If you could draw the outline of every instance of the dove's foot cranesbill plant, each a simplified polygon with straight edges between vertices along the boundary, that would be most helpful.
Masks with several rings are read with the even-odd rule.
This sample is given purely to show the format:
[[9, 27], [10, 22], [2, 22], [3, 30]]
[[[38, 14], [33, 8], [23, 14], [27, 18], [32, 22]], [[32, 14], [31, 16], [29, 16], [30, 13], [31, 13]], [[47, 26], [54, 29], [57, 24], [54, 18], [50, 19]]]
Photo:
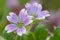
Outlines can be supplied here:
[[5, 29], [7, 32], [8, 33], [15, 31], [16, 31], [19, 36], [23, 36], [21, 35], [26, 33], [26, 26], [32, 23], [34, 21], [29, 18], [32, 16], [27, 15], [27, 11], [24, 10], [26, 9], [22, 9], [19, 14], [18, 17], [14, 12], [10, 12], [9, 15], [8, 17], [7, 15], [7, 19], [10, 23], [11, 21], [11, 24], [8, 24]]
[[45, 19], [45, 17], [50, 16], [49, 12], [47, 10], [43, 10], [42, 12], [42, 5], [37, 3], [27, 3], [25, 6], [28, 12], [28, 14], [32, 16], [36, 19]]
[[[7, 16], [7, 20], [12, 23], [7, 25], [6, 27], [5, 30], [7, 30], [7, 33], [10, 33], [10, 32], [16, 31], [19, 36], [22, 36], [22, 34], [25, 34], [27, 30], [26, 30], [26, 26], [32, 23], [34, 19], [45, 19], [45, 17], [50, 16], [49, 12], [47, 10], [44, 10], [42, 11], [42, 5], [37, 3], [28, 3], [25, 6], [26, 7], [26, 11], [25, 8], [20, 11], [18, 16], [14, 12], [11, 12], [9, 13], [9, 16]], [[16, 30], [17, 30], [17, 31]]]

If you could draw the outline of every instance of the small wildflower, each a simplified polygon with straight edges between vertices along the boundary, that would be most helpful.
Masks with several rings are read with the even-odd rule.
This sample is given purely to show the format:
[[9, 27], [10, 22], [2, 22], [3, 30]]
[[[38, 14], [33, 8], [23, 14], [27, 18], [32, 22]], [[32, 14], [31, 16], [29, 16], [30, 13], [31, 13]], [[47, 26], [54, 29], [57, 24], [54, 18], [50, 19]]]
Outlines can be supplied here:
[[45, 19], [45, 17], [50, 16], [49, 12], [47, 10], [43, 10], [42, 12], [42, 5], [37, 3], [27, 3], [25, 6], [28, 12], [28, 14], [32, 16], [37, 19]]
[[19, 14], [19, 16], [17, 16], [14, 12], [10, 12], [9, 15], [8, 17], [7, 15], [7, 19], [10, 23], [11, 21], [11, 24], [8, 24], [5, 29], [7, 32], [8, 33], [12, 32], [17, 30], [17, 34], [20, 36], [23, 36], [21, 35], [26, 33], [26, 28], [24, 27], [32, 23], [34, 21], [29, 18], [31, 16], [27, 15], [27, 11], [24, 10], [26, 9], [22, 9]]

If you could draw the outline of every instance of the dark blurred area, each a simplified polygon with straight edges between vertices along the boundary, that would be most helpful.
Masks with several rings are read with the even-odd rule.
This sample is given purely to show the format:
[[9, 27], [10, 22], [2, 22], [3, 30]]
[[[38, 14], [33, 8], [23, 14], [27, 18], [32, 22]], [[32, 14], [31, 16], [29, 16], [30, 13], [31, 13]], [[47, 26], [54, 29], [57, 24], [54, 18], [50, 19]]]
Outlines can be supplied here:
[[44, 23], [46, 26], [47, 28], [48, 26], [49, 31], [53, 32], [55, 26], [56, 27], [60, 27], [60, 9], [57, 10], [53, 11], [50, 12], [50, 15], [51, 13], [50, 17], [47, 18], [44, 22]]

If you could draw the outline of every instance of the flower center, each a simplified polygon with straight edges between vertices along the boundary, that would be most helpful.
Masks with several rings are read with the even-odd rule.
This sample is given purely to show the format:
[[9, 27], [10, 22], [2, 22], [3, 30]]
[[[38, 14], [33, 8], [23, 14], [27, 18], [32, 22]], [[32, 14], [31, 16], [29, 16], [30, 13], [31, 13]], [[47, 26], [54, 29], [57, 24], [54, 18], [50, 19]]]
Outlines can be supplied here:
[[37, 17], [37, 14], [35, 13], [32, 14], [34, 15], [32, 16]]
[[24, 23], [21, 23], [16, 25], [21, 28], [22, 28], [23, 24]]
[[34, 20], [37, 16], [37, 13], [32, 13], [31, 16], [35, 17], [33, 18]]

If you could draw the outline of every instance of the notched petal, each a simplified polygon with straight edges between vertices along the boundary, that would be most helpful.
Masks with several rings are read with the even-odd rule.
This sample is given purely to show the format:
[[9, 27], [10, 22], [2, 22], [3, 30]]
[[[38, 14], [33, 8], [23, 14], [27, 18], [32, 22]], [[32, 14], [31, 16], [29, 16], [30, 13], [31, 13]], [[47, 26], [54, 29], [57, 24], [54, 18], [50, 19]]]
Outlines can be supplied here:
[[22, 31], [20, 27], [18, 30], [17, 28], [17, 35], [22, 36]]
[[8, 17], [7, 15], [7, 20], [13, 23], [17, 23], [18, 22], [18, 18], [16, 14], [12, 12], [10, 12]]
[[25, 10], [26, 9], [22, 9], [19, 15], [19, 16], [23, 22], [23, 23], [25, 26], [31, 23], [31, 20], [32, 16], [29, 16]]
[[17, 29], [17, 26], [14, 24], [10, 24], [6, 26], [5, 29], [6, 31], [7, 29], [7, 33], [13, 32], [13, 31]]
[[23, 34], [26, 34], [26, 28], [24, 27], [21, 28]]
[[47, 17], [48, 16], [50, 16], [49, 12], [47, 10], [43, 10], [45, 11], [42, 11], [42, 14]]

